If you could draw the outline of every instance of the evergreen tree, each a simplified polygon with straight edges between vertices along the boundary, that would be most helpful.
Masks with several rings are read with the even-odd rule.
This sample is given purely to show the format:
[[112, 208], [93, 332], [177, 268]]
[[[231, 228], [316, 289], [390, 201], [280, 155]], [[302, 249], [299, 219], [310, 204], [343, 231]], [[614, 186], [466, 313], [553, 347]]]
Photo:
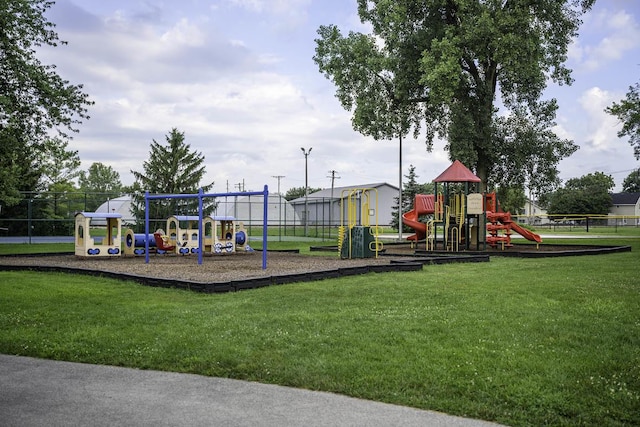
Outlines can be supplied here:
[[[144, 223], [145, 211], [144, 191], [148, 191], [151, 194], [196, 194], [200, 188], [206, 193], [212, 189], [213, 183], [204, 185], [200, 184], [205, 174], [204, 157], [201, 153], [190, 150], [190, 145], [186, 143], [184, 133], [174, 128], [165, 136], [166, 146], [153, 140], [149, 159], [143, 163], [143, 171], [131, 171], [135, 179], [132, 190], [136, 192], [132, 196], [132, 211], [139, 224]], [[199, 212], [197, 199], [167, 199], [165, 200], [153, 200], [150, 205], [149, 217], [160, 221], [165, 220], [172, 215], [195, 215]], [[204, 211], [205, 215], [211, 214], [215, 206], [215, 201], [204, 199]]]

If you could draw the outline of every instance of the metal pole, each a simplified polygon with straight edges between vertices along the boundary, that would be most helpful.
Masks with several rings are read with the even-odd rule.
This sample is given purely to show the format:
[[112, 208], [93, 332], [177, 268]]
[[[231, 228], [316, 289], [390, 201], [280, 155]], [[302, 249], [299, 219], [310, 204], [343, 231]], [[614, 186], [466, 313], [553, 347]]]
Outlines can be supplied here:
[[403, 202], [402, 179], [402, 132], [399, 135], [399, 189], [398, 212], [398, 225], [399, 229], [398, 234], [398, 240], [402, 242], [402, 236], [403, 224], [402, 220], [403, 208]]
[[307, 150], [301, 147], [303, 153], [305, 158], [305, 200], [304, 223], [304, 232], [305, 238], [308, 234], [308, 156], [313, 148], [311, 147]]

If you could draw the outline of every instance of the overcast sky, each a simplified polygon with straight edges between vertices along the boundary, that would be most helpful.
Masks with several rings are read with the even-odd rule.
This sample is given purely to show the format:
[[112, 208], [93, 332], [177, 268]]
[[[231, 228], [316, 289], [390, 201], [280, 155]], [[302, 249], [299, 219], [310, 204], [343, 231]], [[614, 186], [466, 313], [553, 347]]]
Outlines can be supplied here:
[[[56, 64], [59, 75], [75, 84], [81, 84], [95, 103], [90, 109], [91, 119], [83, 124], [70, 146], [79, 151], [84, 171], [95, 161], [114, 167], [125, 185], [134, 182], [130, 170], [143, 171], [142, 162], [148, 159], [152, 139], [162, 144], [172, 127], [184, 133], [188, 144], [206, 158], [207, 182], [215, 181], [213, 192], [237, 191], [242, 182], [245, 190], [258, 191], [268, 184], [270, 192], [305, 186], [305, 160], [301, 147], [312, 150], [308, 157], [308, 182], [310, 187], [331, 188], [330, 171], [336, 171], [335, 187], [385, 182], [398, 185], [398, 141], [374, 141], [352, 130], [349, 112], [343, 110], [335, 96], [335, 86], [319, 73], [312, 59], [319, 25], [336, 24], [344, 31], [367, 31], [357, 17], [355, 0], [58, 0], [48, 13], [61, 38], [70, 44], [43, 51], [42, 62]], [[556, 134], [574, 140], [581, 148], [559, 165], [564, 180], [597, 171], [613, 175], [618, 192], [625, 177], [639, 165], [627, 140], [616, 137], [621, 124], [602, 110], [625, 95], [629, 87], [640, 80], [640, 2], [636, 0], [598, 0], [594, 9], [585, 16], [579, 39], [571, 45], [568, 66], [573, 69], [573, 86], [550, 86], [545, 97], [559, 100]], [[433, 152], [426, 152], [424, 141], [408, 138], [403, 145], [403, 176], [413, 164], [420, 182], [429, 182], [451, 164], [441, 142], [436, 143]]]

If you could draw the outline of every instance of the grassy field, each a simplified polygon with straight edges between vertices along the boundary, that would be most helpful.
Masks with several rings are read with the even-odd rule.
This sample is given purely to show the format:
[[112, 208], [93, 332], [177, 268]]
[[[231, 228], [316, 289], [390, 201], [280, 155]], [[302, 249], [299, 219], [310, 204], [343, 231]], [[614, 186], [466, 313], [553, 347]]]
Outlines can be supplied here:
[[606, 255], [547, 259], [492, 258], [490, 263], [426, 266], [422, 272], [386, 273], [264, 288], [245, 292], [211, 295], [144, 287], [137, 284], [72, 275], [0, 271], [0, 353], [245, 379], [338, 393], [515, 425], [640, 425], [640, 278], [638, 274], [640, 239], [611, 239], [563, 241], [563, 243], [632, 244], [633, 252]]

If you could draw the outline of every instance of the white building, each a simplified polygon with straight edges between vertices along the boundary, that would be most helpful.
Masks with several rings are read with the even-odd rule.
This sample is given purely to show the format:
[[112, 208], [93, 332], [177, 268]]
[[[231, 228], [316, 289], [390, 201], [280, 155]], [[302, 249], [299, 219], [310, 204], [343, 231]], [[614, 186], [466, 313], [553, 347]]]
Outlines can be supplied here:
[[609, 213], [609, 225], [640, 225], [640, 193], [616, 193], [611, 195], [612, 201], [612, 206]]
[[[260, 195], [252, 196], [229, 196], [216, 198], [217, 206], [212, 215], [217, 216], [229, 216], [233, 217], [238, 221], [244, 222], [246, 226], [263, 224], [264, 208], [264, 196]], [[267, 225], [274, 225], [280, 224], [293, 225], [302, 225], [300, 218], [291, 203], [285, 199], [282, 195], [274, 194], [269, 194], [267, 204]]]
[[[399, 192], [398, 187], [385, 183], [375, 183], [354, 186], [338, 187], [331, 189], [325, 189], [309, 194], [308, 198], [302, 197], [289, 201], [302, 221], [307, 216], [309, 225], [323, 224], [335, 226], [340, 225], [341, 219], [346, 216], [346, 210], [341, 214], [341, 205], [344, 197], [348, 197], [350, 192], [359, 189], [370, 189], [372, 194], [377, 196], [377, 209], [373, 205], [370, 209], [376, 209], [370, 216], [377, 218], [377, 224], [382, 226], [391, 224], [393, 214], [392, 209], [397, 203], [396, 200]], [[372, 219], [371, 224], [375, 223]]]
[[[131, 197], [127, 194], [126, 196], [122, 196], [108, 200], [99, 206], [95, 211], [97, 213], [103, 213], [120, 214], [122, 217], [122, 225], [135, 225], [136, 221], [131, 208]], [[106, 221], [103, 219], [96, 219], [92, 223], [96, 225], [106, 225]]]

